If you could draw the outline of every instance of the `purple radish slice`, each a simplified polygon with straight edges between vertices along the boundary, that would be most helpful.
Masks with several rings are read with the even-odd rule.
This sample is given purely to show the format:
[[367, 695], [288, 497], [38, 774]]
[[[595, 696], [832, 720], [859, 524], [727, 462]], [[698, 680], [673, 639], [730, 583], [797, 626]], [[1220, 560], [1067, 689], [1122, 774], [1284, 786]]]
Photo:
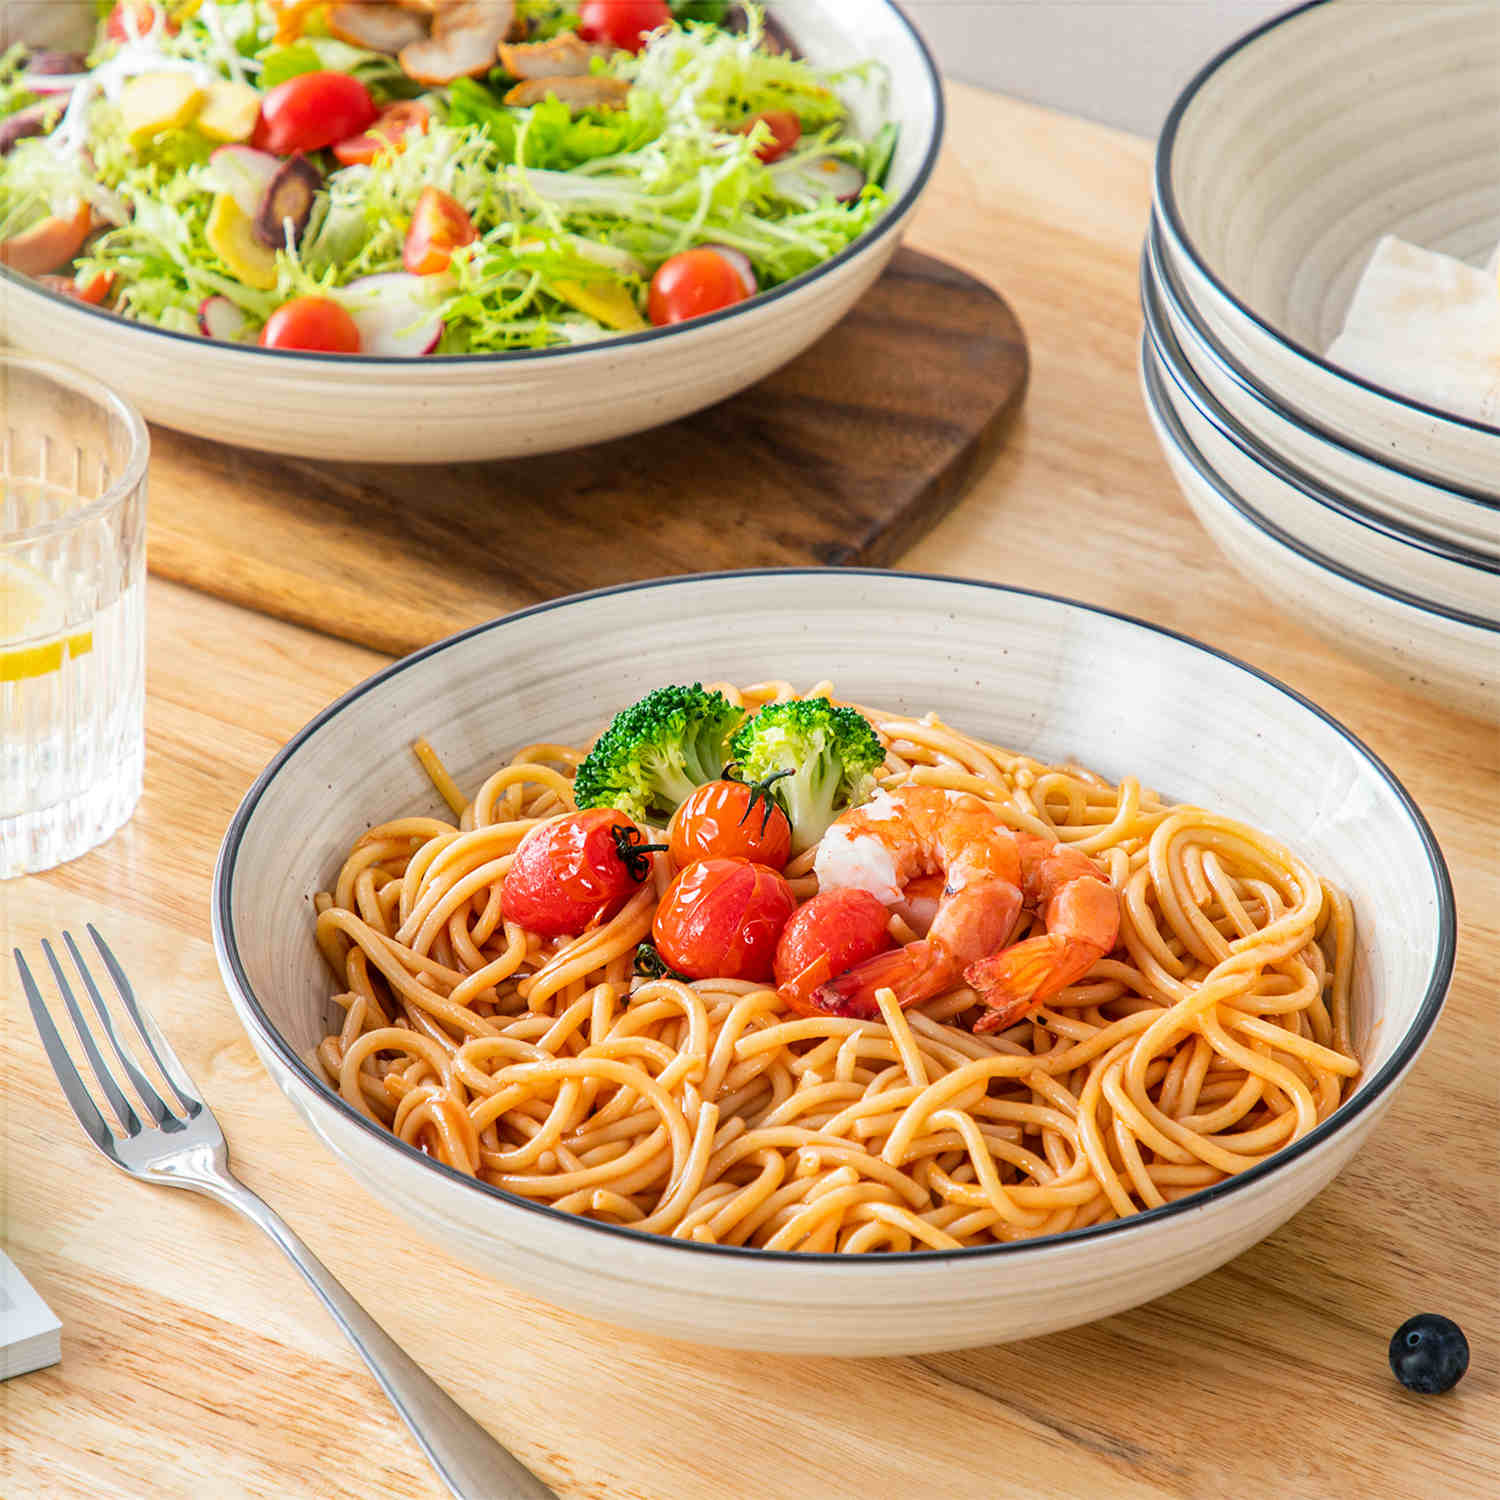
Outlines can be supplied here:
[[68, 92], [87, 76], [87, 59], [82, 53], [47, 50], [37, 52], [29, 57], [20, 81], [30, 92], [40, 93]]
[[403, 271], [366, 276], [350, 283], [337, 295], [360, 333], [360, 353], [387, 358], [421, 357], [434, 351], [441, 339], [445, 326], [432, 301], [432, 282], [440, 278], [417, 276]]
[[253, 221], [257, 218], [268, 189], [283, 165], [279, 157], [241, 144], [227, 144], [214, 149], [209, 159], [208, 173], [210, 185], [217, 191], [230, 194], [245, 217]]
[[255, 216], [254, 231], [257, 240], [270, 248], [279, 249], [299, 243], [311, 215], [317, 193], [323, 184], [320, 172], [298, 152], [282, 164], [267, 186]]
[[785, 170], [772, 169], [779, 190], [788, 195], [820, 202], [830, 196], [840, 203], [852, 202], [862, 192], [867, 180], [864, 172], [833, 156], [822, 156], [789, 163]]
[[755, 296], [759, 289], [758, 280], [751, 260], [745, 253], [733, 247], [715, 242], [702, 245], [700, 248], [714, 251], [730, 264], [738, 275], [744, 287], [747, 296]]
[[198, 315], [199, 328], [204, 336], [214, 339], [232, 342], [237, 341], [248, 321], [244, 312], [226, 296], [214, 295], [205, 299], [199, 306]]

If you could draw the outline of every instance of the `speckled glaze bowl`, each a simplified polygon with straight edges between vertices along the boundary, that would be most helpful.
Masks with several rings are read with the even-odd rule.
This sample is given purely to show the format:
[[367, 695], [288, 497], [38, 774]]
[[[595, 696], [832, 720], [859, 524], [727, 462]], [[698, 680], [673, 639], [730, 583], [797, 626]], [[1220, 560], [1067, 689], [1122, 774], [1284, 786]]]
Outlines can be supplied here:
[[[936, 1350], [1024, 1338], [1102, 1317], [1159, 1296], [1213, 1269], [1277, 1228], [1334, 1177], [1375, 1126], [1435, 1025], [1451, 978], [1455, 914], [1445, 865], [1424, 819], [1390, 771], [1341, 725], [1282, 685], [1202, 645], [1145, 624], [1069, 601], [974, 582], [854, 570], [801, 570], [693, 577], [626, 586], [539, 606], [453, 637], [390, 667], [336, 702], [288, 743], [245, 797], [221, 846], [211, 902], [217, 955], [232, 1002], [270, 1076], [322, 1141], [376, 1198], [479, 1272], [581, 1313], [670, 1337], [773, 1352], [866, 1355]], [[314, 1053], [333, 1011], [328, 977], [313, 940], [310, 894], [328, 884], [349, 844], [376, 819], [437, 809], [408, 748], [413, 736], [430, 735], [463, 785], [526, 740], [583, 738], [627, 701], [667, 681], [771, 678], [807, 683], [829, 676], [852, 698], [915, 713], [932, 709], [963, 728], [1049, 759], [1076, 759], [1113, 778], [1133, 772], [1176, 798], [1203, 803], [1265, 827], [1350, 891], [1359, 923], [1353, 1004], [1364, 1070], [1349, 1101], [1301, 1141], [1239, 1177], [1137, 1217], [1031, 1242], [956, 1251], [846, 1257], [700, 1245], [583, 1220], [472, 1181], [397, 1140], [349, 1107], [322, 1078]]]
[[[1175, 479], [1201, 523], [1239, 571], [1298, 623], [1312, 629], [1360, 663], [1452, 709], [1500, 723], [1500, 622], [1465, 609], [1437, 603], [1410, 588], [1379, 580], [1359, 566], [1368, 560], [1333, 554], [1309, 539], [1308, 511], [1319, 507], [1271, 471], [1246, 460], [1236, 483], [1216, 468], [1192, 437], [1183, 415], [1173, 406], [1173, 385], [1147, 336], [1141, 346], [1141, 377], [1148, 413]], [[1299, 512], [1291, 526], [1271, 513], [1289, 507]], [[1325, 530], [1338, 518], [1329, 512], [1318, 525]]]
[[[363, 356], [342, 357], [234, 346], [134, 323], [47, 291], [0, 267], [0, 339], [24, 351], [66, 356], [134, 402], [152, 422], [219, 441], [308, 458], [373, 462], [444, 463], [517, 457], [613, 439], [658, 426], [731, 397], [802, 353], [839, 320], [885, 269], [932, 173], [943, 135], [944, 106], [937, 67], [916, 29], [891, 0], [801, 0], [786, 9], [787, 28], [809, 59], [831, 67], [878, 59], [889, 71], [888, 111], [902, 129], [889, 177], [891, 208], [872, 230], [823, 265], [735, 307], [683, 324], [579, 346], [495, 355], [385, 359]], [[23, 0], [4, 0], [3, 34], [61, 45], [89, 37], [95, 14], [92, 0], [62, 0], [38, 7]], [[855, 126], [868, 133], [879, 123], [867, 98]]]
[[1391, 522], [1361, 502], [1319, 481], [1262, 443], [1225, 409], [1197, 376], [1165, 319], [1156, 284], [1147, 270], [1141, 292], [1146, 341], [1163, 379], [1164, 394], [1192, 445], [1208, 465], [1268, 523], [1324, 557], [1335, 559], [1373, 583], [1422, 604], [1448, 610], [1500, 630], [1500, 560], [1430, 534]]
[[1500, 9], [1488, 0], [1438, 4], [1423, 0], [1316, 0], [1280, 15], [1230, 45], [1187, 85], [1167, 117], [1156, 151], [1154, 197], [1164, 259], [1219, 349], [1263, 391], [1338, 441], [1443, 484], [1500, 497], [1500, 429], [1429, 406], [1343, 370], [1323, 356], [1344, 320], [1356, 283], [1378, 239], [1388, 233], [1480, 265], [1500, 238], [1500, 173], [1496, 169], [1496, 122], [1500, 117]]

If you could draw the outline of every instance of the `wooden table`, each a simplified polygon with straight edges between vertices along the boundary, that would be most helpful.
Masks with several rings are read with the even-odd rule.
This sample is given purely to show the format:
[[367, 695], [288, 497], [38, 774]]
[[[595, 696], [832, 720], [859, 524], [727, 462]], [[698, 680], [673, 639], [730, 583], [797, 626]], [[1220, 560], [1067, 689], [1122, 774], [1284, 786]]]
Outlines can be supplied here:
[[[224, 1124], [238, 1168], [423, 1365], [563, 1495], [628, 1500], [771, 1500], [775, 1497], [1270, 1497], [1488, 1496], [1500, 1471], [1500, 1180], [1493, 1043], [1500, 953], [1495, 845], [1500, 816], [1496, 734], [1371, 677], [1283, 619], [1225, 565], [1181, 502], [1152, 441], [1136, 389], [1136, 256], [1148, 208], [1148, 143], [966, 88], [953, 87], [950, 144], [911, 240], [1001, 286], [1029, 331], [1035, 367], [1026, 411], [1007, 448], [966, 501], [904, 560], [912, 567], [1040, 586], [1161, 621], [1250, 660], [1327, 705], [1395, 767], [1430, 817], [1451, 864], [1463, 925], [1457, 973], [1444, 1022], [1375, 1138], [1341, 1179], [1280, 1232], [1218, 1273], [1138, 1311], [1046, 1340], [940, 1356], [852, 1363], [711, 1352], [623, 1333], [517, 1296], [412, 1243], [392, 1215], [339, 1169], [267, 1080], [231, 1013], [212, 959], [207, 900], [215, 849], [237, 799], [274, 750], [326, 701], [382, 664], [377, 655], [158, 581], [151, 586], [148, 790], [132, 824], [103, 849], [47, 876], [0, 886], [0, 950], [92, 918], [108, 932]], [[9, 1497], [432, 1496], [434, 1481], [372, 1380], [275, 1251], [225, 1210], [114, 1175], [89, 1148], [64, 1104], [5, 972], [3, 1240], [65, 1323], [62, 1365], [0, 1386], [0, 1492]], [[1467, 1327], [1475, 1362], [1462, 1387], [1443, 1399], [1408, 1396], [1385, 1368], [1389, 1332], [1417, 1310], [1445, 1311]]]

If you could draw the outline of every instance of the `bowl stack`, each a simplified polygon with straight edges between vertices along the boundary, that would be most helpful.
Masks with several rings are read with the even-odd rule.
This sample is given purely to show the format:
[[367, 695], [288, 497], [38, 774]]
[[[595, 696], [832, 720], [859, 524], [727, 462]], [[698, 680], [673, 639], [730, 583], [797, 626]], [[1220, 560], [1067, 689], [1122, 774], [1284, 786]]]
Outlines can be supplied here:
[[1500, 721], [1500, 429], [1366, 380], [1326, 359], [1375, 244], [1388, 233], [1479, 266], [1500, 241], [1500, 158], [1494, 149], [1500, 109], [1500, 11], [1492, 5], [1367, 4], [1362, 0], [1317, 0], [1251, 33], [1210, 63], [1177, 99], [1157, 148], [1153, 222], [1142, 257], [1142, 378], [1147, 407], [1175, 476], [1200, 520], [1238, 568], [1299, 623], [1316, 629], [1351, 654], [1455, 709]]

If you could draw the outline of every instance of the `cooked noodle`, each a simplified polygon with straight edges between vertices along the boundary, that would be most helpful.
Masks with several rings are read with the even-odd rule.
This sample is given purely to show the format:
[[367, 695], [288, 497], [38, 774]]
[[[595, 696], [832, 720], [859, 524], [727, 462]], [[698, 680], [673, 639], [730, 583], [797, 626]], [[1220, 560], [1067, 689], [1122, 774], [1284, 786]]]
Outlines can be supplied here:
[[[1063, 841], [1094, 856], [1121, 896], [1120, 943], [1085, 979], [1006, 1032], [984, 1037], [967, 1030], [977, 999], [967, 987], [903, 1013], [883, 991], [880, 1021], [792, 1014], [765, 983], [635, 979], [632, 961], [672, 873], [660, 854], [653, 877], [612, 919], [576, 938], [544, 941], [503, 920], [500, 886], [518, 842], [538, 821], [572, 809], [571, 776], [585, 749], [531, 744], [491, 776], [453, 822], [413, 816], [374, 827], [354, 845], [332, 891], [316, 897], [318, 943], [337, 977], [344, 1022], [318, 1049], [325, 1070], [349, 1104], [435, 1158], [512, 1193], [589, 1218], [706, 1243], [807, 1251], [952, 1249], [1074, 1230], [1176, 1200], [1261, 1162], [1329, 1117], [1359, 1071], [1348, 1019], [1354, 921], [1347, 898], [1271, 837], [1211, 811], [1168, 803], [1130, 777], [1114, 787], [1080, 767], [1047, 765], [971, 738], [939, 722], [864, 709], [889, 749], [881, 781], [970, 791], [994, 804], [1010, 827]], [[720, 690], [747, 708], [794, 694], [784, 682]], [[424, 741], [416, 751], [456, 813], [463, 797]], [[786, 871], [800, 900], [816, 891], [810, 850]], [[915, 935], [892, 917], [899, 942]]]

